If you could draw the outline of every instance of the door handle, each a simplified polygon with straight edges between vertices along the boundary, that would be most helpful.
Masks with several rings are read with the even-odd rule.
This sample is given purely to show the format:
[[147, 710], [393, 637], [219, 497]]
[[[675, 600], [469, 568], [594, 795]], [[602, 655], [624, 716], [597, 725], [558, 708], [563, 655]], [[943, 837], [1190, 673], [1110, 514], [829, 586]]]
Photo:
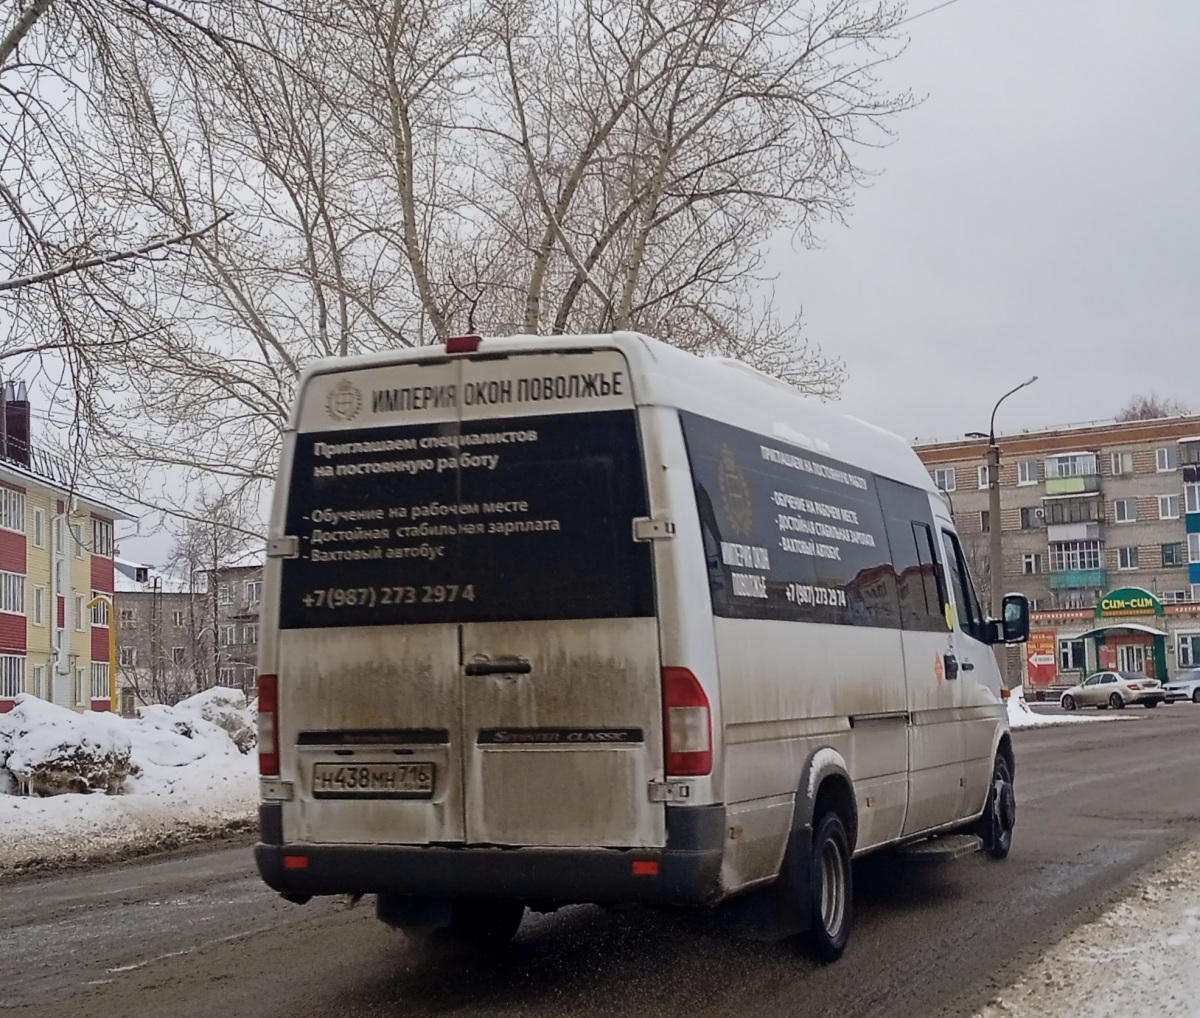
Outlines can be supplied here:
[[970, 661], [962, 661], [959, 665], [962, 671], [972, 671], [975, 667], [974, 663]]
[[955, 655], [951, 653], [944, 654], [944, 664], [945, 678], [948, 680], [957, 680], [959, 668], [959, 663]]
[[478, 660], [467, 663], [464, 667], [465, 675], [473, 676], [529, 674], [532, 669], [530, 662], [520, 658], [513, 657], [509, 658], [498, 658], [494, 660]]

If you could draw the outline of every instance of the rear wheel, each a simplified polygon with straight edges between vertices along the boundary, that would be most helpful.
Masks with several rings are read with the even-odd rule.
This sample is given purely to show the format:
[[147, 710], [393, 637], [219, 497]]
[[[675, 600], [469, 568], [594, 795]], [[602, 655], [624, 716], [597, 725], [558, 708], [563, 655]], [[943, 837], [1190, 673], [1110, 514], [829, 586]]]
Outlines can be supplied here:
[[813, 952], [819, 961], [830, 963], [841, 957], [848, 941], [852, 917], [852, 873], [848, 840], [842, 820], [835, 812], [828, 812], [821, 816], [814, 828], [809, 878], [812, 894], [811, 939]]
[[1066, 711], [1073, 711], [1076, 709], [1077, 705], [1074, 697], [1069, 694], [1064, 694], [1061, 700], [1061, 706]]
[[1109, 696], [1108, 705], [1114, 709], [1123, 709], [1125, 706], [1125, 702], [1119, 693], [1114, 692]]
[[1200, 686], [1194, 690], [1191, 698], [1193, 703], [1200, 705]]
[[983, 842], [984, 850], [997, 859], [1005, 859], [1011, 848], [1016, 809], [1015, 792], [1012, 780], [1012, 770], [1004, 754], [998, 754], [994, 763], [992, 779], [984, 811], [976, 826], [976, 833]]

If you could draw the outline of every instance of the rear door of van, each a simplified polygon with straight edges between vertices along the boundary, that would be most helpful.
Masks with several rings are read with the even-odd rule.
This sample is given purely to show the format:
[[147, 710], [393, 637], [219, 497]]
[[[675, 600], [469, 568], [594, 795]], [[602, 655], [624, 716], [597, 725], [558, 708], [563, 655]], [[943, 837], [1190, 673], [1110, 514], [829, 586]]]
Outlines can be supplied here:
[[571, 846], [658, 846], [665, 843], [664, 807], [648, 800], [647, 783], [663, 774], [658, 639], [650, 547], [633, 539], [633, 519], [651, 515], [629, 367], [620, 351], [589, 351], [447, 357], [315, 376], [304, 393], [288, 493], [286, 532], [297, 538], [297, 556], [283, 563], [279, 631], [280, 733], [294, 755], [297, 803], [288, 837], [311, 842]]

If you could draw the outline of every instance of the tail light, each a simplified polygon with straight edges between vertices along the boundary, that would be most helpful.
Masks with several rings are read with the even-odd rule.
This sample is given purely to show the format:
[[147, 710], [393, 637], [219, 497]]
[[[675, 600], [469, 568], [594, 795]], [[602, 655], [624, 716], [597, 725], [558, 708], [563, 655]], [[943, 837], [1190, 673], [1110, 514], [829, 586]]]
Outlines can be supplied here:
[[666, 755], [666, 774], [673, 776], [709, 775], [712, 768], [712, 741], [711, 712], [708, 699], [697, 679], [688, 668], [667, 667], [662, 669], [662, 678]]
[[274, 776], [279, 775], [278, 699], [277, 676], [273, 674], [265, 674], [258, 677], [258, 741], [259, 771], [261, 775]]
[[1140, 684], [1133, 682], [1127, 683], [1127, 688], [1131, 690], [1140, 690], [1141, 688]]

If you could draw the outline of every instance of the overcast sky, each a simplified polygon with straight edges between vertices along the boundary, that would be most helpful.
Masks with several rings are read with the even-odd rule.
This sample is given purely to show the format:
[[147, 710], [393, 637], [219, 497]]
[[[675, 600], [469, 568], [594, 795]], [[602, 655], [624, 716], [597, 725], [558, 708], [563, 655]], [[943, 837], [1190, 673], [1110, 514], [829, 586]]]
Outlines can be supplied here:
[[[1200, 173], [1200, 2], [1191, 0], [961, 0], [910, 22], [911, 46], [887, 72], [887, 80], [926, 97], [921, 107], [897, 119], [895, 144], [867, 157], [880, 174], [859, 197], [846, 228], [823, 226], [821, 250], [776, 252], [778, 300], [802, 303], [810, 337], [845, 359], [850, 375], [840, 407], [909, 438], [953, 437], [969, 430], [986, 430], [994, 400], [1033, 373], [1041, 380], [1007, 400], [997, 416], [998, 432], [1112, 417], [1134, 393], [1152, 390], [1200, 410], [1200, 200], [1196, 199]], [[933, 7], [938, 0], [912, 0], [912, 14]]]

